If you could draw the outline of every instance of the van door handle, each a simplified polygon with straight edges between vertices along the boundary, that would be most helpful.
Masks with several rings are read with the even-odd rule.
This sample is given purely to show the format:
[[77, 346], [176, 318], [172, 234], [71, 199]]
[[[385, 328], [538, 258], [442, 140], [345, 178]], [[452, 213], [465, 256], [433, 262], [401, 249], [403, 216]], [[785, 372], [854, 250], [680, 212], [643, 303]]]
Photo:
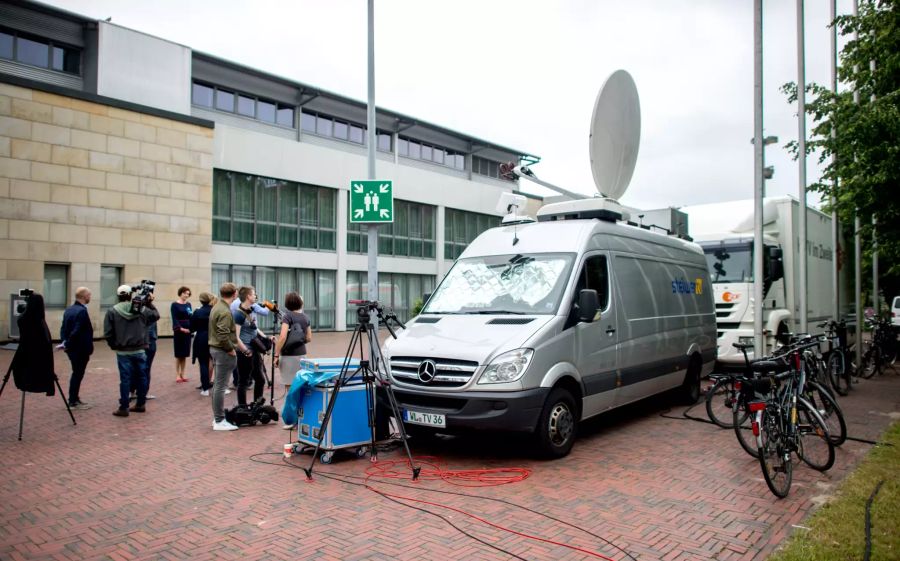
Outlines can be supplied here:
[[606, 333], [611, 335], [611, 334], [615, 333], [616, 329], [611, 327], [612, 326], [608, 326], [606, 330]]

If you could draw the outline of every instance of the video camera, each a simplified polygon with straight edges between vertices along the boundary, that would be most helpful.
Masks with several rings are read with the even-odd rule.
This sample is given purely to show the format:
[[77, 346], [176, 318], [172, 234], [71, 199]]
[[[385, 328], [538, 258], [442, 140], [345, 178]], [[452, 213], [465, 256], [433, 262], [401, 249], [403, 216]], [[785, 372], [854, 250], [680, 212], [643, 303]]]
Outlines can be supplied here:
[[27, 308], [27, 300], [30, 296], [34, 294], [34, 290], [25, 288], [27, 289], [20, 289], [18, 294], [21, 297], [25, 298], [25, 301], [17, 303], [16, 315], [22, 315]]
[[156, 281], [144, 279], [139, 285], [132, 286], [133, 295], [131, 301], [131, 309], [132, 313], [140, 313], [149, 300], [149, 296], [154, 293]]
[[379, 319], [388, 330], [395, 339], [396, 335], [389, 322], [393, 322], [404, 330], [406, 327], [397, 317], [390, 307], [385, 311], [384, 305], [377, 301], [361, 300], [349, 300], [349, 304], [357, 306], [357, 319], [359, 325], [367, 325], [370, 321], [370, 312], [374, 311]]

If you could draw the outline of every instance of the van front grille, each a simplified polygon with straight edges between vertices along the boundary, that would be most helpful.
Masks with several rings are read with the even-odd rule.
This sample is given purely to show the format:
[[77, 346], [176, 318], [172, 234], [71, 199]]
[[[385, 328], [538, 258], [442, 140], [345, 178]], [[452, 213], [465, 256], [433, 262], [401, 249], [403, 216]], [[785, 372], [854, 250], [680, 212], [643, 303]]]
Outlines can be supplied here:
[[[440, 358], [418, 357], [391, 357], [391, 375], [396, 381], [412, 385], [426, 387], [460, 387], [468, 383], [478, 367], [478, 362]], [[422, 365], [429, 360], [433, 366], [433, 375], [430, 368]], [[423, 374], [419, 375], [422, 368]]]

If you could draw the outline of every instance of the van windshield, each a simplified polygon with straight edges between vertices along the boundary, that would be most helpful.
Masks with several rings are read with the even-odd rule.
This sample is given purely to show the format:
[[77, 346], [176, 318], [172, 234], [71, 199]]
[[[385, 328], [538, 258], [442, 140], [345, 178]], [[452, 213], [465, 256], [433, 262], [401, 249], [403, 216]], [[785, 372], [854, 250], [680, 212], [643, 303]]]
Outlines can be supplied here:
[[562, 254], [522, 254], [466, 258], [458, 260], [430, 299], [422, 313], [443, 314], [555, 314], [565, 289], [575, 254]]

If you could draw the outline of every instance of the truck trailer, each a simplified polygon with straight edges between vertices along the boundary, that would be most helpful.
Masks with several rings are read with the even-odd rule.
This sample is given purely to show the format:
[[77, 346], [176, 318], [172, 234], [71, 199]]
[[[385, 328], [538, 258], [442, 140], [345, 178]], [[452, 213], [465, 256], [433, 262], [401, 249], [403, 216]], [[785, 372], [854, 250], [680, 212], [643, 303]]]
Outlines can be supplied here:
[[[753, 199], [687, 207], [683, 209], [690, 217], [691, 235], [705, 253], [714, 292], [717, 328], [718, 362], [723, 367], [741, 365], [744, 359], [742, 353], [732, 343], [754, 343], [753, 274]], [[800, 310], [799, 258], [800, 254], [799, 202], [791, 197], [764, 199], [763, 209], [764, 265], [763, 294], [763, 332], [766, 352], [772, 349], [779, 335], [800, 330]], [[831, 318], [834, 299], [831, 279], [833, 262], [838, 256], [837, 248], [832, 247], [831, 217], [814, 208], [807, 207], [807, 318], [809, 331], [815, 332], [817, 323]], [[846, 279], [841, 279], [841, 318], [850, 302]]]

